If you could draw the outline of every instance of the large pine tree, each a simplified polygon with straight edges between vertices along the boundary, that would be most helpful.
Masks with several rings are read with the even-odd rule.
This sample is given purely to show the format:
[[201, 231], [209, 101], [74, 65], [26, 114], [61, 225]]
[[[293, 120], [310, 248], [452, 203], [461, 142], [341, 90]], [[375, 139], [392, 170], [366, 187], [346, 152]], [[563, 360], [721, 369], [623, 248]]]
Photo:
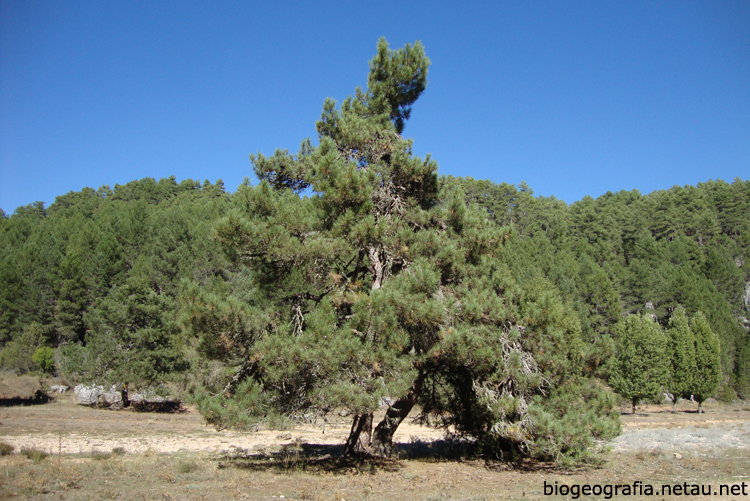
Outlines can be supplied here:
[[[580, 327], [564, 314], [559, 300], [546, 283], [534, 294], [523, 291], [497, 256], [510, 231], [493, 224], [477, 207], [467, 207], [462, 191], [439, 191], [436, 162], [413, 156], [411, 142], [400, 137], [410, 107], [424, 87], [428, 62], [419, 43], [392, 52], [381, 38], [377, 56], [371, 61], [367, 92], [359, 89], [339, 106], [327, 99], [318, 125], [319, 146], [305, 140], [297, 156], [279, 150], [272, 157], [251, 156], [261, 185], [242, 187], [235, 197], [237, 208], [217, 226], [217, 235], [230, 258], [249, 267], [255, 288], [253, 322], [224, 321], [210, 314], [210, 322], [203, 322], [197, 308], [191, 324], [207, 339], [213, 337], [225, 345], [207, 354], [236, 363], [236, 371], [223, 393], [202, 403], [203, 413], [216, 425], [247, 424], [254, 418], [305, 418], [344, 408], [354, 416], [346, 452], [389, 455], [395, 430], [418, 402], [424, 408], [424, 418], [486, 441], [498, 453], [531, 453], [538, 430], [550, 430], [566, 411], [552, 408], [536, 413], [547, 424], [537, 429], [531, 409], [539, 396], [549, 396], [551, 387], [580, 375]], [[551, 430], [538, 454], [553, 457], [581, 450], [553, 440]], [[373, 415], [383, 402], [388, 402], [385, 418], [373, 429]], [[580, 426], [582, 436], [591, 437], [607, 427]], [[200, 325], [225, 326], [227, 335], [219, 336]], [[605, 403], [594, 413], [597, 420], [612, 408]], [[220, 311], [239, 311], [226, 304]]]

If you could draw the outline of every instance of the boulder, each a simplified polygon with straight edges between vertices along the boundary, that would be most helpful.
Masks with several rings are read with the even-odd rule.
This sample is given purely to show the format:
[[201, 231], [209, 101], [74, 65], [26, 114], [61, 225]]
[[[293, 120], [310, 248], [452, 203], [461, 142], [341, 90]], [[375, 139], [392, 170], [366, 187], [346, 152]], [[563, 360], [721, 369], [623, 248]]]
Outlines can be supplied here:
[[162, 397], [150, 392], [128, 395], [126, 385], [112, 385], [108, 390], [101, 386], [91, 385], [93, 386], [78, 385], [74, 389], [79, 404], [119, 410], [131, 404], [134, 410], [149, 412], [178, 412], [182, 410], [182, 405], [180, 399], [171, 399]]
[[122, 392], [118, 390], [115, 386], [112, 386], [109, 391], [103, 393], [99, 398], [99, 405], [104, 407], [108, 407], [113, 410], [120, 410], [123, 406], [123, 397]]
[[104, 388], [101, 386], [93, 386], [77, 385], [74, 389], [79, 404], [83, 405], [96, 406], [99, 402], [99, 398], [104, 392]]
[[134, 410], [142, 412], [162, 412], [169, 413], [178, 412], [182, 410], [181, 400], [177, 399], [172, 399], [161, 397], [150, 392], [148, 393], [138, 393], [134, 394], [129, 397], [130, 403]]

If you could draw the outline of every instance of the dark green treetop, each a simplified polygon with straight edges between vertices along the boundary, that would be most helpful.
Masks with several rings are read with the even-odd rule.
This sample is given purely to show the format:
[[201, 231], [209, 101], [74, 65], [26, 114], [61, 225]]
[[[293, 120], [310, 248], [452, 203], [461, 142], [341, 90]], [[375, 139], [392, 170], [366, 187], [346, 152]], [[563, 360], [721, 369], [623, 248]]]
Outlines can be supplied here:
[[422, 44], [418, 41], [412, 46], [407, 44], [402, 48], [394, 51], [390, 50], [387, 41], [381, 36], [377, 46], [377, 54], [370, 62], [370, 71], [368, 79], [368, 91], [366, 99], [369, 108], [376, 113], [388, 113], [389, 118], [393, 123], [398, 134], [402, 133], [406, 121], [410, 118], [412, 105], [426, 88], [427, 80], [427, 73], [430, 62], [426, 56]]

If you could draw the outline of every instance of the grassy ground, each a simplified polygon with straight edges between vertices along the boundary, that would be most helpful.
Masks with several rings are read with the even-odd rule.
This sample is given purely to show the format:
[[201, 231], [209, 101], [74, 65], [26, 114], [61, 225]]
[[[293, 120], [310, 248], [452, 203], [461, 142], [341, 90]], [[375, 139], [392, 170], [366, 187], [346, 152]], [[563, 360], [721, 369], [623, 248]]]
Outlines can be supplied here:
[[[589, 484], [595, 488], [638, 482], [653, 484], [660, 490], [662, 484], [710, 484], [717, 493], [721, 485], [735, 486], [736, 495], [712, 496], [669, 495], [639, 496], [639, 492], [614, 495], [582, 496], [578, 499], [750, 499], [741, 493], [743, 481], [746, 493], [750, 493], [750, 405], [708, 404], [706, 414], [696, 414], [691, 403], [682, 403], [674, 415], [668, 405], [643, 407], [634, 415], [623, 412], [623, 435], [603, 449], [595, 464], [564, 469], [551, 464], [528, 463], [509, 465], [467, 459], [459, 445], [441, 440], [434, 432], [406, 422], [396, 439], [400, 442], [398, 459], [388, 461], [343, 462], [340, 456], [349, 418], [329, 421], [326, 428], [310, 427], [281, 432], [266, 431], [255, 433], [218, 432], [206, 427], [195, 411], [168, 415], [90, 409], [76, 405], [70, 396], [64, 396], [44, 405], [0, 407], [0, 498], [55, 500], [121, 499], [126, 500], [300, 499], [315, 500], [526, 500], [575, 499], [574, 495], [559, 495], [564, 486]], [[549, 493], [557, 485], [557, 495]]]
[[[604, 484], [632, 484], [637, 481], [655, 484], [667, 483], [712, 484], [716, 490], [720, 484], [741, 485], [750, 470], [749, 458], [732, 451], [717, 451], [711, 454], [677, 459], [674, 455], [633, 453], [610, 455], [601, 466], [559, 470], [552, 465], [536, 464], [512, 468], [475, 461], [414, 460], [343, 465], [325, 461], [305, 462], [295, 454], [260, 459], [240, 460], [224, 460], [205, 454], [154, 454], [119, 455], [108, 453], [85, 455], [49, 456], [39, 461], [19, 453], [0, 459], [0, 497], [18, 496], [22, 499], [58, 499], [73, 500], [96, 499], [158, 500], [249, 499], [360, 500], [434, 500], [451, 499], [474, 500], [499, 500], [570, 499], [572, 496], [544, 496], [544, 485]], [[657, 499], [706, 499], [703, 497], [661, 496]], [[748, 499], [748, 496], [723, 496], [716, 499]], [[637, 499], [633, 496], [613, 496], [612, 499]], [[605, 499], [603, 495], [587, 499]]]

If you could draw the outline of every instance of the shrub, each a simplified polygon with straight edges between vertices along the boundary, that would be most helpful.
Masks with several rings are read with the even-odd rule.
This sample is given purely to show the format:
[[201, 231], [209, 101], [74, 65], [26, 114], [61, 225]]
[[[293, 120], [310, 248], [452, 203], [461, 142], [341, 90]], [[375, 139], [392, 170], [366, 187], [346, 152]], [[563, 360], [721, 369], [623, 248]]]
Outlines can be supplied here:
[[54, 349], [44, 346], [37, 349], [32, 356], [32, 361], [39, 366], [39, 367], [44, 374], [51, 374], [54, 370]]
[[107, 460], [111, 458], [113, 454], [99, 451], [92, 451], [92, 458], [95, 460]]
[[35, 463], [39, 463], [50, 455], [45, 452], [34, 447], [25, 447], [21, 449], [20, 453], [30, 459]]
[[179, 461], [177, 471], [182, 474], [186, 474], [191, 473], [197, 470], [199, 466], [195, 461]]
[[4, 456], [12, 454], [14, 450], [14, 446], [5, 442], [0, 442], [0, 456]]
[[21, 341], [14, 340], [9, 342], [5, 345], [0, 353], [0, 367], [7, 369], [19, 374], [24, 374], [32, 370], [34, 365], [29, 352], [29, 347], [24, 345]]
[[726, 403], [731, 403], [738, 399], [737, 393], [726, 383], [721, 386], [716, 395], [716, 399], [721, 402]]

